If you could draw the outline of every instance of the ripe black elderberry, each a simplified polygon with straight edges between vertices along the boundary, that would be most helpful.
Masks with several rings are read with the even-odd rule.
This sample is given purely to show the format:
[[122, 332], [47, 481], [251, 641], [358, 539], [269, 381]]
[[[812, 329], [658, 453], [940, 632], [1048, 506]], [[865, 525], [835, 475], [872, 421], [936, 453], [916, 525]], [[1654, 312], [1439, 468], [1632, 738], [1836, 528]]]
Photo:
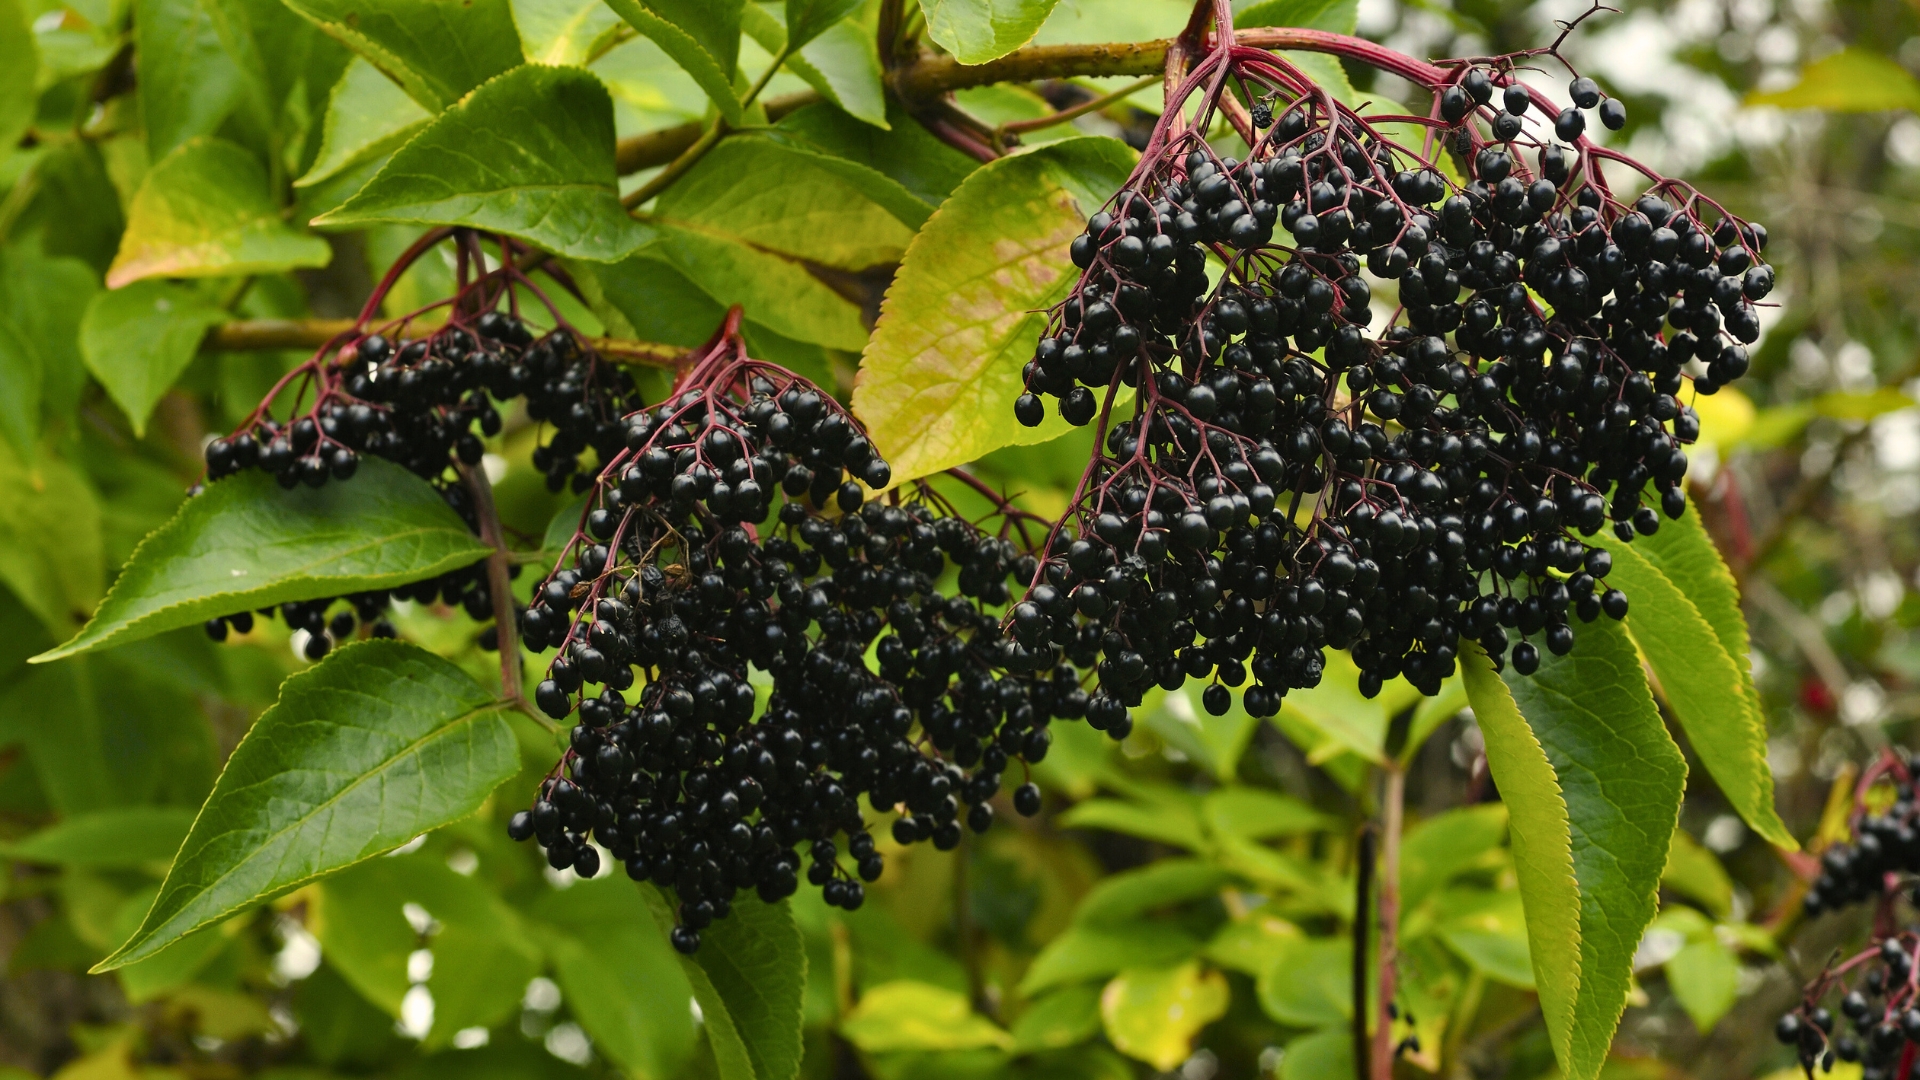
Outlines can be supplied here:
[[[1536, 635], [1557, 656], [1574, 647], [1571, 619], [1624, 618], [1629, 598], [1603, 584], [1612, 560], [1583, 540], [1611, 522], [1621, 540], [1649, 533], [1684, 510], [1685, 445], [1698, 436], [1681, 369], [1694, 363], [1693, 390], [1707, 394], [1744, 373], [1772, 275], [1759, 261], [1767, 236], [1675, 181], [1660, 179], [1631, 205], [1615, 196], [1584, 132], [1583, 109], [1616, 104], [1585, 78], [1571, 88], [1577, 106], [1554, 116], [1506, 68], [1462, 67], [1435, 92], [1473, 179], [1458, 187], [1418, 153], [1381, 137], [1362, 117], [1314, 92], [1283, 60], [1243, 53], [1209, 58], [1281, 102], [1245, 161], [1220, 157], [1170, 105], [1138, 171], [1070, 246], [1080, 277], [1038, 344], [1013, 411], [1022, 424], [1038, 424], [1050, 397], [1070, 423], [1099, 422], [1096, 453], [1027, 593], [1009, 615], [1008, 667], [1043, 672], [1064, 659], [1099, 672], [1088, 722], [1123, 734], [1146, 689], [1207, 677], [1206, 707], [1225, 710], [1236, 687], [1249, 713], [1273, 715], [1287, 689], [1317, 684], [1323, 646], [1351, 649], [1369, 696], [1398, 674], [1429, 695], [1455, 670], [1462, 636], [1528, 675], [1541, 664]], [[1528, 126], [1550, 125], [1566, 147], [1545, 144], [1531, 162], [1518, 151]], [[1392, 283], [1397, 309], [1380, 333], [1374, 330], [1374, 281]], [[1130, 415], [1113, 410], [1122, 387], [1135, 390]], [[1188, 85], [1226, 86], [1196, 70]]]

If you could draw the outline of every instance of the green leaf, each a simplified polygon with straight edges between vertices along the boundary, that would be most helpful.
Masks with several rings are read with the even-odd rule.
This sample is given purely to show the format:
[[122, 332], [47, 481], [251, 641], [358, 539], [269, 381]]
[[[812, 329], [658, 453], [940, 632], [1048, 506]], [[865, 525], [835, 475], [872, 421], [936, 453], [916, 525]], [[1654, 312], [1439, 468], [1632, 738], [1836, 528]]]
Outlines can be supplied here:
[[209, 328], [228, 319], [228, 313], [197, 290], [178, 283], [148, 280], [124, 288], [96, 293], [88, 306], [80, 328], [81, 351], [87, 367], [129, 419], [136, 435], [143, 435], [154, 406], [190, 364]]
[[1196, 851], [1207, 847], [1197, 814], [1173, 812], [1171, 807], [1111, 799], [1097, 798], [1081, 802], [1059, 817], [1060, 824], [1067, 827], [1101, 829], [1135, 836]]
[[1777, 91], [1749, 93], [1745, 105], [1768, 105], [1789, 109], [1819, 109], [1841, 112], [1869, 112], [1891, 110], [1920, 110], [1920, 82], [1900, 64], [1888, 56], [1858, 47], [1848, 47], [1805, 66], [1796, 84]]
[[1521, 989], [1535, 988], [1534, 966], [1531, 961], [1522, 894], [1516, 891], [1477, 889], [1458, 889], [1441, 896], [1438, 905], [1443, 916], [1435, 930], [1449, 948], [1484, 976]]
[[1710, 931], [1691, 940], [1664, 965], [1668, 986], [1699, 1032], [1707, 1034], [1732, 1007], [1739, 995], [1740, 965], [1736, 953]]
[[34, 348], [43, 363], [42, 400], [47, 415], [71, 418], [87, 380], [78, 345], [78, 329], [86, 307], [99, 288], [96, 272], [77, 258], [49, 258], [39, 250], [39, 245], [29, 242], [0, 248], [0, 315], [8, 318]]
[[57, 865], [123, 868], [136, 868], [171, 862], [194, 819], [192, 810], [176, 807], [141, 806], [96, 811], [72, 817], [0, 849], [9, 858]]
[[1453, 809], [1426, 820], [1405, 832], [1401, 848], [1401, 896], [1404, 909], [1411, 910], [1459, 874], [1473, 867], [1490, 851], [1496, 849], [1507, 832], [1508, 810], [1504, 804], [1496, 803]]
[[1344, 750], [1377, 764], [1386, 762], [1384, 744], [1390, 717], [1404, 705], [1402, 699], [1412, 688], [1400, 680], [1390, 685], [1395, 693], [1384, 690], [1370, 700], [1358, 688], [1358, 668], [1344, 651], [1330, 650], [1325, 653], [1326, 668], [1318, 686], [1290, 692], [1282, 702], [1282, 719], [1304, 724], [1321, 737], [1318, 745], [1308, 750], [1309, 763], [1318, 765]]
[[917, 1050], [954, 1051], [988, 1047], [1011, 1048], [1013, 1036], [973, 1010], [965, 994], [925, 983], [903, 980], [870, 987], [839, 1026], [841, 1036], [868, 1053]]
[[1168, 922], [1135, 921], [1119, 924], [1076, 923], [1047, 944], [1028, 969], [1018, 987], [1021, 994], [1029, 997], [1051, 987], [1114, 975], [1127, 967], [1174, 965], [1196, 954], [1203, 943], [1182, 927]]
[[1730, 918], [1732, 906], [1732, 882], [1717, 857], [1682, 829], [1676, 829], [1662, 875], [1662, 884], [1699, 904], [1716, 918], [1725, 919]]
[[1146, 726], [1171, 746], [1185, 754], [1223, 782], [1230, 782], [1259, 722], [1247, 713], [1237, 696], [1225, 715], [1215, 716], [1202, 707], [1200, 700], [1205, 684], [1191, 682], [1172, 692], [1156, 691], [1141, 708]]
[[1219, 966], [1257, 978], [1266, 973], [1275, 961], [1304, 935], [1298, 926], [1274, 913], [1272, 906], [1262, 906], [1221, 927], [1207, 944], [1202, 955]]
[[1234, 21], [1236, 28], [1277, 27], [1302, 27], [1352, 35], [1356, 30], [1358, 18], [1358, 0], [1262, 0], [1235, 12]]
[[931, 208], [939, 205], [981, 164], [936, 138], [895, 103], [888, 105], [888, 129], [880, 130], [826, 104], [818, 103], [801, 108], [783, 118], [774, 129], [830, 154], [864, 164], [895, 180]]
[[1174, 858], [1159, 860], [1145, 867], [1112, 875], [1099, 881], [1082, 900], [1074, 914], [1075, 921], [1091, 924], [1119, 925], [1132, 921], [1157, 908], [1203, 897], [1217, 896], [1232, 879], [1232, 874], [1214, 865], [1196, 859]]
[[542, 894], [527, 910], [537, 920], [569, 1011], [594, 1040], [596, 1050], [636, 1077], [669, 1077], [681, 1075], [698, 1036], [689, 1005], [694, 991], [666, 938], [667, 928], [656, 926], [641, 893], [621, 876], [603, 874], [600, 878]]
[[1477, 643], [1463, 643], [1460, 672], [1484, 742], [1489, 771], [1510, 814], [1510, 845], [1525, 913], [1530, 952], [1540, 1004], [1557, 1059], [1571, 1073], [1569, 1045], [1574, 1028], [1583, 966], [1574, 959], [1582, 956], [1582, 883], [1576, 876], [1568, 806], [1555, 768], [1540, 740], [1522, 716], [1514, 697]]
[[883, 75], [873, 35], [855, 19], [846, 19], [831, 25], [787, 60], [787, 67], [847, 114], [867, 124], [883, 129], [890, 127]]
[[186, 141], [153, 166], [131, 200], [126, 231], [107, 275], [107, 285], [115, 289], [146, 278], [223, 276], [276, 272], [293, 268], [325, 266], [332, 251], [322, 238], [305, 234], [284, 222], [269, 190], [267, 175], [256, 158], [238, 145], [210, 136]]
[[322, 128], [322, 144], [313, 165], [293, 185], [303, 189], [337, 176], [357, 165], [395, 152], [432, 118], [431, 114], [364, 57], [355, 57], [332, 89]]
[[0, 147], [14, 148], [32, 124], [38, 95], [39, 53], [28, 10], [20, 0], [0, 0]]
[[[1546, 657], [1534, 677], [1508, 676], [1504, 681], [1543, 750], [1562, 792], [1579, 895], [1579, 944], [1576, 994], [1565, 1028], [1549, 1012], [1548, 1026], [1564, 1071], [1574, 1080], [1590, 1080], [1602, 1065], [1629, 991], [1632, 958], [1642, 932], [1655, 913], [1657, 885], [1677, 819], [1686, 773], [1684, 760], [1664, 728], [1630, 640], [1620, 625], [1604, 619], [1584, 626], [1570, 655]], [[1560, 970], [1544, 979], [1567, 979], [1567, 952], [1544, 952], [1530, 925], [1537, 979], [1544, 964]], [[1511, 825], [1517, 837], [1523, 815], [1515, 810]], [[1537, 914], [1531, 897], [1526, 897], [1530, 924]], [[1553, 821], [1551, 813], [1528, 827]], [[1507, 791], [1500, 773], [1492, 777]]]
[[[617, 278], [626, 270], [643, 280], [659, 278], [662, 268], [707, 296], [721, 310], [740, 303], [751, 321], [785, 338], [855, 352], [868, 340], [857, 306], [835, 292], [802, 265], [752, 247], [729, 237], [692, 228], [660, 223], [659, 238], [606, 277]], [[660, 300], [629, 290], [621, 309], [634, 311], [640, 320], [635, 324], [674, 316], [645, 312], [645, 308], [659, 305]], [[711, 335], [714, 321], [704, 319], [705, 328], [695, 343]], [[641, 260], [656, 263], [657, 267], [635, 267]]]
[[141, 118], [146, 134], [149, 157], [157, 162], [190, 139], [213, 134], [247, 94], [245, 77], [230, 55], [220, 34], [215, 0], [133, 0], [133, 42], [141, 64], [138, 90]]
[[1340, 829], [1340, 821], [1295, 798], [1263, 789], [1239, 785], [1230, 785], [1208, 793], [1203, 805], [1203, 813], [1209, 830], [1216, 835], [1232, 835], [1255, 841], [1309, 832]]
[[1353, 1037], [1350, 1031], [1343, 1029], [1325, 1030], [1297, 1038], [1288, 1043], [1280, 1067], [1279, 1080], [1325, 1080], [1354, 1076]]
[[1101, 1023], [1099, 1008], [1100, 988], [1092, 984], [1062, 988], [1043, 995], [1028, 1004], [1012, 1026], [1013, 1048], [1016, 1053], [1026, 1054], [1041, 1050], [1062, 1048], [1082, 1043], [1100, 1031]]
[[864, 0], [785, 0], [785, 19], [790, 48], [798, 50], [861, 8]]
[[923, 0], [928, 36], [963, 64], [977, 65], [1004, 55], [1025, 44], [1048, 18], [1058, 0]]
[[[209, 965], [230, 940], [231, 924], [179, 940], [143, 960], [120, 968], [115, 974], [129, 1001], [138, 1004], [152, 1000], [187, 983]], [[113, 939], [118, 939], [132, 932], [155, 897], [159, 886], [148, 886], [135, 892], [121, 905], [113, 920]]]
[[1752, 679], [1749, 642], [1736, 581], [1702, 524], [1691, 503], [1682, 518], [1663, 522], [1660, 531], [1629, 546], [1607, 538], [1615, 559], [1614, 578], [1632, 600], [1626, 625], [1647, 659], [1695, 751], [1729, 802], [1754, 830], [1776, 846], [1797, 851], [1798, 843], [1775, 811], [1772, 772], [1767, 760], [1765, 715]]
[[34, 659], [45, 662], [253, 608], [398, 586], [472, 564], [490, 552], [425, 481], [379, 458], [365, 458], [353, 480], [282, 492], [273, 477], [255, 470], [211, 484], [204, 493], [187, 501], [173, 519], [142, 542], [86, 628], [69, 642]]
[[637, 30], [658, 44], [707, 94], [722, 118], [735, 127], [745, 126], [746, 119], [732, 81], [737, 67], [743, 0], [608, 0], [608, 5]]
[[[794, 1080], [802, 1057], [801, 1031], [807, 963], [804, 943], [787, 902], [771, 906], [744, 892], [736, 899], [731, 915], [702, 931], [700, 949], [694, 957], [682, 957], [682, 964], [702, 1013], [722, 1080]], [[676, 922], [661, 893], [649, 885], [640, 888], [663, 934]]]
[[512, 15], [519, 32], [525, 54], [529, 62], [552, 65], [585, 65], [609, 33], [621, 25], [621, 18], [600, 0], [512, 0]]
[[1101, 1014], [1104, 1030], [1115, 1048], [1164, 1072], [1175, 1069], [1192, 1054], [1194, 1038], [1202, 1029], [1225, 1014], [1231, 997], [1227, 982], [1220, 972], [1202, 968], [1196, 960], [1172, 967], [1130, 967], [1108, 983], [1101, 996]]
[[[786, 140], [762, 135], [726, 139], [657, 201], [658, 217], [734, 238], [751, 245], [793, 258], [851, 270], [899, 261], [916, 228], [931, 214], [928, 207], [895, 181], [863, 165], [814, 151]], [[782, 177], [780, 184], [766, 183], [769, 176]]]
[[1275, 962], [1257, 979], [1257, 993], [1262, 1008], [1270, 1018], [1290, 1026], [1308, 1028], [1346, 1023], [1352, 1016], [1352, 941], [1346, 938], [1302, 938], [1286, 947]]
[[407, 643], [377, 639], [347, 646], [285, 681], [280, 700], [253, 725], [234, 750], [139, 930], [94, 970], [111, 970], [151, 955], [191, 932], [341, 868], [399, 846], [418, 834], [466, 816], [519, 768], [519, 749], [500, 702], [452, 664]]
[[[327, 960], [365, 996], [396, 1017], [411, 985], [408, 958], [416, 948], [428, 948], [434, 957], [431, 974], [425, 983], [434, 1000], [433, 1022], [425, 1041], [429, 1048], [444, 1047], [461, 1028], [491, 1026], [518, 1012], [526, 982], [540, 972], [542, 958], [519, 915], [480, 881], [454, 872], [440, 858], [424, 855], [369, 860], [325, 880], [309, 923]], [[403, 909], [415, 905], [431, 917], [433, 929], [423, 942]]]
[[288, 5], [383, 71], [423, 107], [435, 113], [451, 105], [482, 83], [522, 63], [521, 47], [508, 0], [384, 0], [371, 6], [351, 0], [287, 0]]
[[100, 507], [92, 488], [72, 465], [44, 453], [30, 464], [19, 457], [8, 442], [0, 441], [0, 581], [57, 637], [67, 635], [99, 599], [103, 586]]
[[525, 65], [490, 81], [438, 117], [396, 153], [369, 184], [340, 207], [314, 220], [317, 227], [390, 222], [437, 225], [468, 225], [515, 236], [559, 254], [598, 261], [616, 261], [647, 241], [650, 231], [630, 217], [618, 201], [612, 101], [601, 81], [585, 69]]
[[39, 438], [46, 362], [29, 336], [7, 316], [0, 313], [0, 432], [20, 454], [30, 457], [35, 454]]
[[883, 302], [880, 318], [862, 357], [852, 407], [892, 466], [896, 484], [969, 462], [1003, 446], [1046, 442], [1070, 429], [1057, 414], [1033, 429], [1016, 422], [1010, 404], [1022, 387], [1022, 371], [1045, 324], [1045, 310], [1069, 290], [1075, 274], [1066, 249], [1093, 209], [1102, 204], [1132, 169], [1134, 153], [1115, 139], [1087, 137], [1071, 139], [985, 165], [962, 183], [913, 239]]

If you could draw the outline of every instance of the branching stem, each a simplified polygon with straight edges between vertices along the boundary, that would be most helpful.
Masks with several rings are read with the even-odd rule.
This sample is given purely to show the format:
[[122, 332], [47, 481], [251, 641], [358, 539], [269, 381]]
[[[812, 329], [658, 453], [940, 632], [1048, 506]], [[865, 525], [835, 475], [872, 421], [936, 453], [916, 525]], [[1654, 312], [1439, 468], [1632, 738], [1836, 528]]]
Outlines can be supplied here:
[[514, 599], [511, 589], [510, 570], [513, 559], [504, 539], [490, 483], [483, 466], [469, 466], [462, 463], [457, 468], [473, 499], [482, 541], [494, 549], [488, 557], [488, 582], [494, 617], [500, 664], [502, 699], [524, 708], [519, 639]]

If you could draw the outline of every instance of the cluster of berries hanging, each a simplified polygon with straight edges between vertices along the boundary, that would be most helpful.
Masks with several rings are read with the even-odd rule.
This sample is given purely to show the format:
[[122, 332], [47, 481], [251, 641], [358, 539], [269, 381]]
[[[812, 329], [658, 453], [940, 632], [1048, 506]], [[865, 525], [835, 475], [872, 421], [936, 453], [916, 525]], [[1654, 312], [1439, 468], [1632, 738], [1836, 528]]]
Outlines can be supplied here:
[[[886, 489], [892, 474], [850, 414], [803, 378], [747, 356], [735, 311], [715, 339], [691, 358], [669, 401], [625, 418], [621, 449], [606, 459], [567, 554], [538, 588], [522, 627], [529, 649], [556, 651], [533, 698], [556, 721], [578, 713], [567, 752], [509, 834], [542, 843], [550, 865], [592, 876], [600, 870], [599, 841], [635, 879], [671, 886], [679, 901], [674, 947], [692, 953], [705, 926], [728, 914], [736, 891], [751, 888], [770, 903], [797, 890], [806, 848], [806, 876], [831, 904], [854, 910], [884, 866], [858, 806], [863, 794], [875, 807], [905, 807], [891, 828], [895, 841], [955, 848], [965, 827], [986, 830], [1009, 763], [1044, 758], [1051, 719], [1084, 715], [1088, 702], [1072, 667], [1007, 675], [997, 613], [1036, 567], [1009, 539], [980, 531], [922, 485], [869, 502], [865, 489]], [[1013, 796], [1022, 813], [1038, 812], [1039, 789], [1027, 782]], [[957, 569], [953, 595], [941, 592], [949, 568]]]
[[[1811, 1078], [1816, 1071], [1831, 1072], [1837, 1060], [1862, 1064], [1861, 1080], [1894, 1080], [1910, 1076], [1920, 1044], [1920, 991], [1916, 991], [1916, 972], [1920, 967], [1920, 934], [1909, 931], [1878, 938], [1868, 949], [1828, 969], [1807, 989], [1799, 1006], [1781, 1017], [1774, 1028], [1779, 1041], [1794, 1048], [1804, 1071]], [[1835, 1035], [1836, 1018], [1824, 1002], [1837, 992], [1840, 996], [1838, 1007], [1853, 1031]]]
[[[1511, 65], [1403, 66], [1436, 92], [1432, 115], [1391, 119], [1427, 132], [1426, 152], [1396, 142], [1278, 56], [1233, 45], [1226, 27], [1221, 45], [1198, 64], [1169, 104], [1134, 174], [1071, 246], [1078, 282], [1051, 314], [1013, 411], [1028, 426], [1042, 422], [1049, 398], [1071, 424], [1098, 423], [1095, 454], [1012, 626], [1028, 663], [1045, 669], [1062, 653], [1082, 664], [1097, 646], [1099, 686], [1087, 709], [1093, 724], [1120, 724], [1149, 687], [1210, 677], [1204, 704], [1223, 714], [1239, 685], [1250, 714], [1273, 715], [1287, 689], [1317, 684], [1323, 646], [1350, 649], [1369, 695], [1398, 674], [1429, 695], [1455, 670], [1463, 636], [1524, 674], [1573, 645], [1572, 618], [1624, 617], [1628, 598], [1605, 585], [1611, 556], [1583, 541], [1608, 523], [1623, 542], [1685, 511], [1686, 446], [1699, 434], [1681, 372], [1694, 363], [1693, 392], [1711, 393], [1744, 373], [1773, 274], [1759, 260], [1767, 236], [1697, 193], [1585, 140], [1583, 110], [1598, 107], [1608, 128], [1625, 122], [1619, 104], [1579, 77], [1549, 136], [1529, 133], [1548, 100], [1517, 81]], [[1203, 135], [1223, 107], [1251, 148], [1245, 161], [1219, 155]], [[1630, 203], [1608, 185], [1609, 163], [1652, 179]], [[1374, 280], [1395, 288], [1389, 318], [1376, 318]], [[1436, 152], [1449, 152], [1468, 179], [1451, 180]], [[1257, 107], [1241, 112], [1231, 86], [1248, 87]], [[1191, 127], [1180, 104], [1203, 94]]]
[[[591, 448], [602, 463], [621, 450], [624, 431], [619, 419], [639, 404], [629, 373], [598, 358], [565, 324], [537, 340], [521, 318], [496, 309], [508, 283], [530, 285], [510, 266], [465, 281], [477, 237], [460, 234], [462, 286], [454, 298], [400, 318], [371, 334], [356, 327], [281, 379], [235, 433], [208, 442], [205, 458], [209, 483], [256, 468], [274, 476], [282, 488], [316, 487], [354, 477], [364, 454], [390, 461], [428, 480], [476, 535], [480, 526], [469, 489], [458, 470], [481, 465], [484, 437], [500, 434], [503, 420], [496, 405], [524, 396], [528, 417], [547, 424], [548, 440], [533, 452], [551, 490], [584, 490], [591, 478], [582, 471], [581, 454]], [[279, 613], [290, 629], [307, 631], [305, 655], [316, 661], [365, 622], [373, 636], [392, 636], [393, 628], [382, 616], [396, 598], [460, 608], [478, 622], [494, 618], [484, 563], [393, 590], [285, 604], [258, 612], [265, 617]], [[437, 231], [397, 262], [358, 320], [362, 328], [400, 272], [445, 236]], [[206, 631], [215, 641], [252, 630], [254, 613], [242, 612], [208, 621]], [[426, 313], [443, 306], [447, 317], [417, 337], [405, 332]], [[497, 628], [482, 631], [482, 646], [497, 649]], [[272, 415], [277, 403], [292, 413], [283, 420]], [[279, 401], [291, 389], [292, 405]]]

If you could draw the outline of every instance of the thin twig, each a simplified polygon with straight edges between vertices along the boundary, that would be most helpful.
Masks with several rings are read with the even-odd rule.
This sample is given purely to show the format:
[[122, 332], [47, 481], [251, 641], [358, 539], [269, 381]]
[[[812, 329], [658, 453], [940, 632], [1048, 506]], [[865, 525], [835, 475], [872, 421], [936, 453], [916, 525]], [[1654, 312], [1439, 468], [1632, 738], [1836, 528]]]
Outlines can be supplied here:
[[1159, 81], [1159, 75], [1148, 75], [1112, 92], [1089, 100], [1047, 116], [1026, 120], [1005, 122], [994, 128], [996, 145], [1008, 145], [1008, 137], [1022, 134], [1068, 122], [1086, 114], [1102, 110]]
[[[353, 330], [357, 323], [350, 319], [312, 319], [304, 320], [257, 319], [232, 321], [216, 325], [202, 343], [203, 350], [219, 352], [292, 349], [316, 349]], [[657, 343], [606, 337], [584, 339], [586, 346], [610, 361], [656, 367], [674, 367], [687, 352], [685, 348]]]
[[483, 466], [469, 466], [461, 462], [457, 468], [473, 499], [482, 541], [494, 549], [488, 557], [488, 582], [494, 617], [499, 656], [503, 700], [524, 708], [520, 652], [514, 597], [511, 592], [510, 571], [512, 555], [504, 540], [491, 486]]
[[1392, 1012], [1397, 992], [1397, 936], [1400, 900], [1399, 883], [1399, 856], [1404, 817], [1405, 772], [1396, 765], [1390, 764], [1385, 767], [1385, 785], [1378, 913], [1379, 935], [1378, 959], [1379, 987], [1371, 1056], [1371, 1080], [1391, 1080], [1395, 1055], [1392, 1040]]
[[1362, 827], [1356, 842], [1356, 861], [1355, 910], [1352, 923], [1353, 937], [1351, 988], [1353, 1002], [1352, 1023], [1353, 1051], [1357, 1080], [1373, 1080], [1370, 1066], [1371, 1048], [1368, 1031], [1368, 1012], [1367, 1008], [1369, 955], [1367, 940], [1371, 909], [1371, 890], [1374, 867], [1374, 835], [1370, 824]]

